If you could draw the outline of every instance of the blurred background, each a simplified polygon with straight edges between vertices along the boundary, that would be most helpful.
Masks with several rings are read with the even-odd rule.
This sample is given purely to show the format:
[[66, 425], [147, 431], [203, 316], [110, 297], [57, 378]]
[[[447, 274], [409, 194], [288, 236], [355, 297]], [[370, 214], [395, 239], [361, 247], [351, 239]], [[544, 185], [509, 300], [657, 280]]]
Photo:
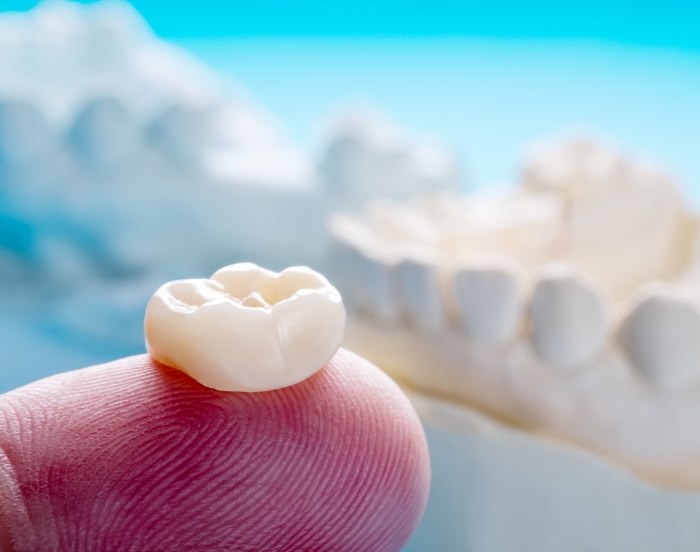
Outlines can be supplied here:
[[[323, 269], [327, 261], [323, 225], [326, 216], [335, 209], [357, 207], [370, 197], [441, 188], [466, 190], [506, 188], [518, 177], [524, 148], [535, 139], [585, 132], [646, 155], [675, 174], [690, 204], [700, 200], [700, 6], [678, 0], [666, 2], [478, 2], [191, 2], [73, 3], [0, 0], [0, 284], [0, 392], [52, 373], [143, 351], [141, 322], [146, 299], [159, 283], [176, 276], [200, 277], [224, 263], [250, 259], [275, 267], [302, 262]], [[381, 149], [356, 175], [342, 163]], [[395, 168], [414, 168], [407, 177]]]

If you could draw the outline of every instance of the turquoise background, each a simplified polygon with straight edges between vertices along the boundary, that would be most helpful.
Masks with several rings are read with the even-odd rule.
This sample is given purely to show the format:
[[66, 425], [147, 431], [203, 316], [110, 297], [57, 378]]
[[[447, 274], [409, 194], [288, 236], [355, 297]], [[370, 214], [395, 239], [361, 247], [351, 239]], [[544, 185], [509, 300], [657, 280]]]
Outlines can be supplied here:
[[[492, 0], [488, 2], [434, 0], [429, 2], [359, 0], [355, 1], [262, 1], [252, 2], [199, 0], [133, 0], [132, 4], [142, 13], [159, 35], [169, 38], [192, 37], [269, 36], [393, 36], [397, 37], [466, 36], [501, 38], [535, 38], [558, 39], [581, 38], [647, 46], [673, 47], [697, 50], [700, 46], [700, 35], [697, 30], [700, 7], [697, 2], [685, 0], [660, 1], [606, 0], [546, 1]], [[36, 5], [37, 0], [1, 0], [0, 7], [5, 10], [26, 10]]]

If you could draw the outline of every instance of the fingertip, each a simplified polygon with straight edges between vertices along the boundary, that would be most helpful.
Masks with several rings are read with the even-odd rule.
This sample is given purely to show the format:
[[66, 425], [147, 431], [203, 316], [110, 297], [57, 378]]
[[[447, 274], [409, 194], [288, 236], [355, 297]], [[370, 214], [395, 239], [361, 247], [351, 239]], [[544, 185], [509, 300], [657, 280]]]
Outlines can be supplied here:
[[76, 550], [90, 550], [88, 542], [126, 549], [138, 543], [142, 550], [215, 550], [224, 545], [239, 550], [399, 550], [421, 518], [428, 497], [429, 457], [419, 420], [398, 387], [375, 367], [353, 354], [342, 350], [324, 369], [297, 386], [264, 393], [224, 393], [205, 388], [184, 374], [141, 355], [51, 378], [8, 394], [0, 403], [1, 445], [13, 467], [35, 533]]

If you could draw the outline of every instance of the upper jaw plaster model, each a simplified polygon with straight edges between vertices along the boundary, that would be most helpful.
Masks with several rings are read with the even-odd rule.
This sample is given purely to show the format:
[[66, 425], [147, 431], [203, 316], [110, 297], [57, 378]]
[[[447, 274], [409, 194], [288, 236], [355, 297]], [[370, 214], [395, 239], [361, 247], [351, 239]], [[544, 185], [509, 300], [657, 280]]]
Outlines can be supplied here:
[[378, 195], [401, 198], [407, 194], [458, 186], [455, 160], [443, 149], [414, 142], [374, 113], [357, 113], [343, 116], [330, 125], [316, 156], [308, 155], [291, 145], [272, 117], [228, 79], [223, 79], [180, 49], [156, 38], [126, 1], [83, 6], [64, 1], [44, 3], [28, 14], [0, 14], [0, 198], [0, 225], [11, 230], [0, 235], [1, 277], [23, 279], [29, 274], [65, 284], [115, 274], [139, 274], [159, 270], [158, 282], [164, 273], [199, 273], [238, 258], [276, 267], [302, 263], [319, 267], [326, 252], [325, 219], [331, 210], [360, 204]]
[[687, 211], [670, 179], [661, 171], [586, 140], [577, 140], [534, 152], [526, 166], [520, 188], [506, 195], [481, 197], [434, 196], [408, 203], [374, 202], [361, 217], [338, 213], [329, 223], [336, 243], [339, 286], [351, 308], [346, 345], [382, 367], [400, 382], [437, 400], [446, 399], [467, 405], [531, 433], [574, 444], [607, 459], [653, 484], [681, 489], [700, 489], [700, 307], [695, 265], [696, 219]]
[[344, 116], [331, 125], [316, 154], [309, 155], [292, 146], [271, 116], [245, 93], [178, 48], [155, 37], [138, 14], [126, 1], [83, 5], [60, 1], [43, 3], [29, 13], [0, 14], [0, 194], [0, 280], [10, 292], [2, 299], [23, 313], [34, 304], [42, 319], [51, 321], [63, 333], [126, 353], [141, 347], [138, 317], [152, 287], [163, 280], [208, 272], [226, 263], [244, 259], [275, 268], [303, 264], [324, 269], [327, 249], [326, 216], [335, 209], [357, 206], [378, 195], [401, 198], [408, 194], [458, 186], [455, 160], [445, 150], [414, 141], [373, 113]]

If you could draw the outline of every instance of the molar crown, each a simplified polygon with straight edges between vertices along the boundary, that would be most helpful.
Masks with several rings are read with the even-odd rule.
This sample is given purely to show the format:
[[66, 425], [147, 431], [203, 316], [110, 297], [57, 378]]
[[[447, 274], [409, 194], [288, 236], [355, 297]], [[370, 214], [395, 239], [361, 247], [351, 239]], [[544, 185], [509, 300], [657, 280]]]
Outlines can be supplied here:
[[551, 267], [535, 284], [530, 309], [532, 328], [532, 339], [536, 350], [546, 362], [563, 369], [572, 369], [583, 365], [592, 360], [604, 350], [608, 339], [608, 331], [607, 318], [608, 306], [601, 293], [590, 283], [585, 281], [566, 267]]
[[330, 360], [340, 346], [345, 326], [345, 312], [340, 294], [323, 276], [305, 267], [291, 267], [277, 274], [250, 263], [242, 263], [222, 268], [209, 279], [179, 280], [162, 285], [148, 303], [145, 319], [146, 343], [151, 354], [156, 360], [181, 370], [206, 386], [223, 391], [266, 391], [293, 385], [307, 378], [320, 369]]
[[700, 309], [678, 291], [660, 284], [655, 284], [642, 289], [621, 322], [619, 338], [627, 354], [640, 373], [648, 380], [663, 389], [672, 390], [682, 389], [700, 380]]

